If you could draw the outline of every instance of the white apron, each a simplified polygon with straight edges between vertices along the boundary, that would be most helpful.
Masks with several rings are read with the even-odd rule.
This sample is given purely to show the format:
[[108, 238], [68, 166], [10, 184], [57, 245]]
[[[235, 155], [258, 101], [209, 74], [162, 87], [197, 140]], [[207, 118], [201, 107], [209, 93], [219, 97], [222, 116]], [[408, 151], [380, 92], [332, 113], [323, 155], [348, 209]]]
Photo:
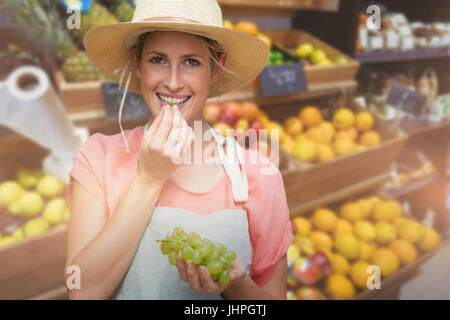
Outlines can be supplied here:
[[[202, 237], [224, 244], [228, 249], [236, 252], [243, 262], [249, 272], [251, 267], [252, 253], [247, 215], [241, 204], [241, 209], [225, 209], [206, 214], [199, 214], [178, 208], [162, 207], [155, 207], [149, 223], [144, 233], [134, 258], [125, 276], [111, 297], [113, 299], [183, 299], [187, 300], [202, 299], [222, 299], [221, 294], [205, 294], [192, 290], [189, 285], [181, 280], [176, 267], [169, 264], [167, 256], [162, 254], [160, 250], [160, 244], [155, 240], [164, 238], [171, 233], [176, 226], [181, 226], [187, 232], [196, 232]], [[231, 183], [235, 202], [242, 203], [248, 201], [248, 185], [246, 173], [243, 164], [243, 150], [233, 137], [225, 138], [216, 131], [210, 128], [217, 145], [220, 160]], [[225, 154], [223, 147], [223, 143], [227, 143], [227, 153]]]

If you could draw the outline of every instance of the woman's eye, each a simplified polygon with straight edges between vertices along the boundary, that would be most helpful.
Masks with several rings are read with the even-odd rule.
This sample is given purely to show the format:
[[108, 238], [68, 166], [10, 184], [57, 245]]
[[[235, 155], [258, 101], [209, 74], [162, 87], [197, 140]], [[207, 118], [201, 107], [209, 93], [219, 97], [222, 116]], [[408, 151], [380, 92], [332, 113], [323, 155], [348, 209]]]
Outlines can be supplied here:
[[149, 61], [154, 64], [159, 64], [164, 60], [160, 57], [156, 56], [156, 57], [151, 58]]
[[196, 66], [200, 64], [197, 60], [193, 59], [187, 59], [186, 62], [189, 66]]

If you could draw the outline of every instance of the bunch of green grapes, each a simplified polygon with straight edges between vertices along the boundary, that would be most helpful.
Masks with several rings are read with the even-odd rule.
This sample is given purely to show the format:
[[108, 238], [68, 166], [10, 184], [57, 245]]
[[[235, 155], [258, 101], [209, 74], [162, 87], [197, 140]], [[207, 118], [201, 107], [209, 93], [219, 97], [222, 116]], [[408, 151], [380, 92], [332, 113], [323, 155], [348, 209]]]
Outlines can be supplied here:
[[166, 239], [156, 240], [161, 243], [160, 247], [161, 251], [164, 255], [168, 255], [170, 265], [176, 265], [179, 253], [181, 252], [182, 258], [186, 261], [190, 260], [195, 264], [197, 268], [202, 265], [206, 267], [214, 281], [218, 281], [222, 285], [226, 285], [230, 282], [229, 273], [232, 268], [230, 263], [236, 259], [236, 252], [227, 249], [225, 245], [217, 243], [205, 238], [201, 238], [198, 234], [194, 232], [186, 233], [182, 227], [178, 226], [173, 231], [171, 235]]

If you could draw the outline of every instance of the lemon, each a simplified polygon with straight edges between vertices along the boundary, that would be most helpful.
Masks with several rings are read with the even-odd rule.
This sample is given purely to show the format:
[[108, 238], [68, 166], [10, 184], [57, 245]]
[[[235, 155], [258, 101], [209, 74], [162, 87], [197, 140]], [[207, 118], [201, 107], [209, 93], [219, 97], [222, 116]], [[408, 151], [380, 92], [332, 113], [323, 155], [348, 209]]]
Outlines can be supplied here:
[[363, 289], [367, 289], [367, 280], [369, 276], [367, 272], [367, 270], [370, 265], [369, 263], [365, 261], [359, 260], [352, 264], [350, 268], [350, 277], [352, 281], [358, 288]]
[[376, 232], [374, 227], [369, 221], [365, 220], [360, 220], [355, 223], [354, 228], [355, 235], [361, 240], [364, 241], [371, 241], [375, 239], [376, 237]]
[[382, 277], [388, 277], [392, 275], [392, 274], [396, 272], [399, 266], [399, 260], [396, 254], [390, 249], [384, 248], [380, 248], [375, 251], [372, 256], [371, 261], [373, 264], [379, 266]]
[[333, 246], [333, 242], [331, 237], [326, 233], [321, 231], [312, 231], [309, 237], [313, 243], [316, 250], [331, 250]]
[[372, 211], [372, 204], [370, 200], [368, 199], [363, 198], [358, 200], [357, 203], [360, 207], [361, 209], [361, 213], [362, 219], [366, 219], [370, 218]]
[[347, 108], [340, 108], [333, 116], [332, 122], [337, 129], [341, 130], [349, 128], [353, 126], [355, 122], [355, 117], [354, 112]]
[[338, 298], [345, 299], [350, 299], [355, 296], [356, 291], [351, 281], [341, 274], [337, 273], [333, 273], [326, 278], [325, 285], [326, 291], [332, 295]]
[[41, 196], [37, 192], [31, 191], [25, 191], [15, 204], [17, 204], [17, 210], [13, 209], [15, 213], [22, 215], [31, 217], [37, 215], [42, 209], [44, 205], [44, 202]]
[[424, 227], [423, 238], [419, 241], [418, 246], [420, 250], [425, 251], [430, 251], [437, 247], [440, 243], [440, 237], [436, 230], [430, 227]]
[[334, 243], [337, 252], [341, 254], [349, 260], [351, 261], [356, 259], [359, 258], [360, 252], [359, 240], [353, 235], [349, 233], [345, 233], [336, 236]]
[[56, 225], [66, 222], [70, 214], [67, 213], [70, 211], [64, 198], [55, 198], [48, 202], [44, 209], [43, 214], [43, 218], [51, 224]]
[[342, 218], [352, 223], [354, 223], [362, 218], [362, 212], [360, 207], [357, 203], [353, 202], [347, 202], [342, 205], [339, 212], [341, 218]]
[[309, 234], [311, 230], [311, 224], [309, 220], [303, 217], [297, 217], [293, 219], [293, 222], [295, 226], [296, 232], [300, 234], [305, 236], [309, 235]]
[[338, 219], [336, 226], [336, 227], [333, 234], [334, 236], [335, 237], [340, 234], [347, 233], [353, 233], [353, 226], [346, 220], [342, 219]]
[[48, 231], [50, 227], [50, 224], [45, 220], [41, 218], [36, 218], [28, 221], [23, 227], [24, 234], [26, 237], [30, 237], [38, 235], [44, 233]]
[[22, 195], [23, 191], [23, 190], [19, 183], [18, 183], [14, 181], [6, 181], [0, 184], [0, 204], [6, 206], [8, 206], [14, 202]]
[[46, 175], [41, 179], [40, 179], [37, 185], [36, 190], [38, 192], [42, 195], [46, 197], [53, 197], [58, 195], [62, 193], [64, 189], [64, 185], [63, 182], [58, 179], [57, 178], [50, 175]]
[[360, 256], [359, 258], [360, 260], [369, 261], [373, 253], [377, 248], [376, 244], [374, 243], [369, 243], [364, 241], [360, 241]]
[[390, 243], [389, 247], [397, 256], [398, 257], [401, 264], [406, 265], [412, 262], [417, 258], [418, 254], [417, 250], [414, 246], [413, 244], [406, 240], [402, 239], [395, 239]]
[[382, 222], [375, 224], [376, 237], [376, 241], [380, 244], [384, 245], [388, 244], [397, 237], [397, 233], [395, 229], [391, 224], [383, 222]]
[[317, 147], [316, 143], [310, 140], [304, 139], [306, 140], [301, 140], [297, 141], [292, 152], [292, 155], [296, 158], [301, 161], [308, 162], [312, 162], [316, 160], [317, 156]]
[[374, 124], [374, 118], [371, 113], [370, 113], [366, 111], [361, 111], [356, 115], [355, 122], [355, 126], [359, 131], [363, 131], [363, 132], [371, 130]]
[[343, 275], [347, 275], [348, 274], [350, 269], [350, 265], [348, 261], [343, 255], [336, 253], [332, 255], [331, 261], [332, 267], [332, 272], [334, 273], [338, 273]]
[[315, 210], [312, 217], [316, 228], [321, 231], [327, 232], [331, 232], [335, 230], [338, 220], [336, 214], [332, 211], [328, 209], [324, 208], [320, 208]]
[[420, 241], [424, 235], [424, 226], [422, 225], [418, 222], [414, 220], [410, 219], [407, 219], [398, 225], [398, 233], [400, 238], [404, 239], [413, 243], [416, 243]]
[[374, 210], [372, 216], [375, 222], [390, 222], [399, 216], [398, 213], [398, 207], [394, 204], [397, 204], [393, 201], [380, 201], [375, 205]]

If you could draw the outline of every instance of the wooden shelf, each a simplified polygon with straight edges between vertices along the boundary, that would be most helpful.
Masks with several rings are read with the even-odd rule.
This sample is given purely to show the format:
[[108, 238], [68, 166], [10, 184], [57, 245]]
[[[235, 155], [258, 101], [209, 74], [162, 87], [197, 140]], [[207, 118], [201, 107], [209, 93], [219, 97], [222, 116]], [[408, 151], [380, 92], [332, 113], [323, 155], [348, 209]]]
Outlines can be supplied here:
[[237, 90], [218, 98], [211, 99], [207, 102], [220, 102], [232, 100], [243, 100], [250, 99], [255, 100], [256, 103], [262, 105], [273, 105], [297, 101], [298, 100], [304, 100], [336, 94], [345, 90], [348, 92], [354, 92], [357, 87], [357, 81], [349, 81], [350, 82], [327, 83], [329, 84], [312, 85], [308, 86], [309, 91], [279, 96], [268, 97], [262, 96], [256, 92], [244, 89]]
[[389, 62], [410, 60], [427, 59], [437, 58], [450, 57], [450, 47], [443, 47], [439, 48], [431, 48], [411, 50], [400, 50], [383, 52], [379, 52], [355, 53], [355, 59], [362, 63], [376, 63]]
[[333, 11], [337, 11], [339, 7], [339, 0], [262, 0], [219, 0], [218, 2], [220, 6], [225, 7], [236, 7], [276, 9], [291, 9], [296, 10], [301, 9], [312, 10]]
[[438, 179], [440, 175], [436, 172], [421, 178], [417, 179], [401, 187], [396, 188], [392, 188], [388, 190], [386, 190], [391, 197], [397, 198], [401, 197], [405, 195], [421, 189], [432, 183]]
[[450, 129], [450, 120], [445, 120], [437, 123], [431, 122], [419, 123], [416, 125], [400, 126], [401, 129], [411, 137], [423, 135], [433, 131], [447, 128]]

